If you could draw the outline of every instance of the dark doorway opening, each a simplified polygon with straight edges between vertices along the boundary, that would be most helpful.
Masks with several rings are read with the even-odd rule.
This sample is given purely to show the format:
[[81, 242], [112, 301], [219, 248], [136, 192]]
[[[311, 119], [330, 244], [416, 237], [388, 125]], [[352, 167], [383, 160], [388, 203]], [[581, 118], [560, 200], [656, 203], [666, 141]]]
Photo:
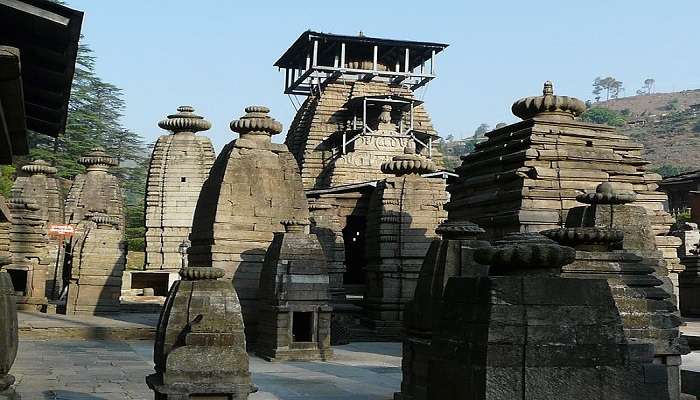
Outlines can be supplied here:
[[136, 289], [153, 288], [155, 296], [167, 296], [168, 292], [168, 287], [169, 273], [162, 273], [134, 272], [131, 276], [131, 288]]
[[27, 296], [27, 271], [23, 270], [6, 269], [10, 276], [15, 293], [20, 296]]
[[366, 280], [366, 273], [365, 269], [367, 265], [366, 248], [365, 244], [366, 220], [366, 216], [347, 216], [346, 225], [343, 231], [343, 236], [345, 248], [345, 263], [347, 268], [344, 274], [344, 283], [352, 285], [364, 285]]
[[311, 342], [313, 339], [313, 312], [292, 312], [292, 328], [293, 342]]

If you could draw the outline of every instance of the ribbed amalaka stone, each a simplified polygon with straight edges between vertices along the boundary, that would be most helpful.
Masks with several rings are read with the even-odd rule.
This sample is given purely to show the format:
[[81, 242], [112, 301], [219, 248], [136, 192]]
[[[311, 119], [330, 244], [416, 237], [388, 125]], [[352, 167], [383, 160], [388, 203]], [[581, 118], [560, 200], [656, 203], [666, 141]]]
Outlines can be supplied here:
[[330, 338], [331, 312], [329, 289], [329, 279], [326, 260], [322, 246], [315, 234], [306, 232], [310, 223], [291, 219], [283, 221], [286, 232], [276, 234], [266, 253], [260, 278], [258, 314], [259, 318], [256, 341], [256, 354], [268, 360], [326, 360], [332, 357]]
[[252, 389], [241, 308], [235, 291], [229, 279], [222, 279], [225, 271], [215, 268], [198, 266], [184, 268], [180, 273], [182, 279], [174, 283], [162, 309], [157, 329], [154, 350], [155, 373], [146, 378], [147, 385], [155, 392], [155, 400], [185, 400], [200, 398], [246, 400]]
[[[352, 129], [353, 114], [346, 106], [347, 102], [354, 98], [366, 96], [397, 95], [414, 100], [414, 94], [410, 89], [399, 84], [394, 85], [383, 82], [348, 82], [337, 80], [330, 80], [319, 94], [310, 95], [304, 102], [292, 122], [285, 141], [300, 166], [305, 189], [317, 189], [360, 182], [383, 179], [381, 168], [382, 163], [389, 161], [396, 155], [400, 155], [411, 140], [409, 136], [399, 133], [397, 129], [388, 129], [384, 126], [374, 125], [372, 121], [378, 120], [377, 112], [367, 117], [367, 124], [372, 125], [373, 133], [364, 135], [355, 141], [351, 150], [342, 155], [339, 139], [345, 132], [350, 138], [356, 134]], [[429, 116], [422, 104], [414, 108], [414, 129], [434, 135], [436, 133]], [[398, 109], [390, 112], [390, 121], [397, 122], [400, 118]], [[441, 159], [437, 149], [432, 150], [433, 157], [439, 165]], [[408, 118], [404, 118], [403, 132], [409, 128]]]
[[187, 106], [180, 106], [176, 113], [159, 122], [158, 126], [172, 133], [160, 136], [155, 144], [149, 165], [145, 198], [145, 270], [155, 270], [178, 271], [182, 266], [182, 258], [180, 252], [180, 245], [187, 240], [192, 226], [192, 221], [199, 193], [214, 161], [214, 151], [210, 138], [196, 133], [207, 130], [212, 126], [209, 122], [194, 113], [194, 108]]
[[541, 236], [517, 234], [491, 247], [478, 248], [474, 253], [475, 261], [489, 266], [489, 276], [450, 278], [444, 290], [440, 306], [435, 316], [427, 398], [431, 400], [461, 400], [564, 399], [585, 400], [597, 398], [628, 400], [646, 400], [669, 399], [664, 366], [653, 363], [653, 346], [645, 343], [631, 343], [626, 340], [619, 314], [607, 283], [601, 279], [576, 279], [560, 277], [560, 267], [574, 261], [575, 249], [561, 246]]
[[676, 308], [672, 303], [672, 289], [661, 253], [655, 249], [653, 232], [644, 208], [631, 204], [636, 196], [631, 193], [615, 191], [609, 182], [598, 186], [595, 193], [589, 193], [577, 196], [578, 201], [590, 205], [571, 208], [567, 216], [566, 227], [541, 232], [562, 244], [569, 245], [576, 249], [576, 261], [563, 267], [562, 274], [563, 278], [606, 279], [622, 322], [625, 335], [630, 342], [653, 344], [655, 362], [666, 367], [669, 399], [680, 399], [680, 355], [688, 352], [687, 346], [681, 338], [678, 327], [681, 321]]
[[122, 280], [122, 276], [126, 263], [126, 242], [120, 229], [118, 219], [99, 212], [86, 213], [85, 220], [79, 224], [77, 230], [81, 233], [74, 242], [71, 272], [66, 303], [66, 314], [91, 314], [114, 313], [119, 311]]
[[[44, 160], [36, 160], [22, 167], [20, 176], [15, 180], [12, 190], [12, 198], [19, 198], [32, 199], [39, 207], [38, 211], [43, 221], [43, 229], [48, 232], [49, 225], [64, 224], [63, 207], [63, 197], [60, 191], [60, 184], [56, 174], [57, 170]], [[62, 274], [63, 264], [62, 240], [59, 238], [47, 236], [48, 241], [43, 249], [48, 267], [45, 286], [46, 291], [45, 295], [49, 298], [59, 298], [63, 285], [63, 278]]]
[[434, 325], [434, 317], [439, 309], [445, 286], [450, 278], [456, 276], [488, 276], [488, 267], [480, 264], [473, 260], [473, 254], [476, 249], [490, 245], [488, 241], [479, 240], [478, 236], [484, 233], [483, 229], [467, 221], [455, 223], [446, 221], [437, 227], [436, 233], [442, 237], [433, 239], [422, 265], [413, 299], [406, 305], [403, 324], [404, 329], [401, 392], [395, 394], [395, 400], [427, 400], [428, 374]]
[[255, 312], [260, 272], [266, 250], [273, 238], [273, 233], [285, 231], [280, 220], [291, 218], [302, 220], [309, 218], [307, 201], [304, 194], [297, 164], [285, 145], [271, 142], [271, 135], [280, 133], [283, 126], [268, 115], [269, 109], [259, 106], [246, 107], [246, 115], [231, 123], [231, 129], [240, 134], [239, 138], [227, 144], [217, 158], [199, 196], [190, 237], [192, 245], [187, 253], [190, 265], [208, 265], [225, 270], [227, 280], [232, 278], [241, 303], [247, 333], [252, 339], [257, 318]]
[[447, 198], [444, 179], [422, 177], [421, 174], [435, 171], [435, 165], [432, 160], [415, 153], [415, 148], [406, 147], [404, 153], [383, 164], [380, 169], [386, 174], [384, 179], [378, 182], [377, 187], [370, 199], [367, 215], [367, 285], [364, 300], [364, 305], [370, 325], [378, 334], [398, 337], [401, 331], [403, 312], [407, 303], [412, 299], [423, 260], [435, 235], [435, 229], [447, 216], [443, 208]]
[[65, 223], [76, 225], [83, 221], [87, 213], [98, 209], [111, 217], [117, 218], [119, 229], [124, 230], [123, 200], [118, 178], [109, 173], [109, 168], [118, 164], [118, 160], [105, 153], [104, 149], [98, 147], [93, 149], [78, 159], [78, 163], [86, 167], [85, 173], [79, 174], [75, 177], [65, 202]]
[[576, 195], [594, 191], [599, 182], [610, 182], [615, 189], [636, 193], [636, 204], [644, 208], [650, 219], [656, 246], [663, 254], [673, 281], [681, 268], [676, 252], [680, 239], [667, 235], [674, 219], [664, 210], [667, 195], [657, 191], [660, 176], [647, 170], [648, 162], [642, 158], [643, 146], [616, 132], [613, 127], [583, 122], [575, 118], [585, 109], [581, 101], [569, 97], [554, 95], [551, 83], [547, 82], [542, 96], [522, 99], [513, 104], [513, 112], [525, 120], [486, 133], [487, 141], [477, 144], [475, 152], [464, 157], [462, 165], [455, 170], [460, 176], [447, 189], [452, 195], [447, 207], [450, 220], [456, 221], [462, 219], [475, 222], [485, 229], [487, 238], [497, 238], [508, 232], [536, 232], [563, 226], [568, 209], [578, 205]]
[[46, 287], [49, 269], [54, 267], [54, 263], [50, 265], [48, 248], [49, 244], [45, 221], [38, 203], [31, 199], [14, 197], [8, 201], [8, 207], [11, 213], [12, 223], [10, 230], [10, 249], [12, 263], [5, 268], [12, 278], [19, 308], [36, 311], [43, 311], [49, 302], [46, 294]]

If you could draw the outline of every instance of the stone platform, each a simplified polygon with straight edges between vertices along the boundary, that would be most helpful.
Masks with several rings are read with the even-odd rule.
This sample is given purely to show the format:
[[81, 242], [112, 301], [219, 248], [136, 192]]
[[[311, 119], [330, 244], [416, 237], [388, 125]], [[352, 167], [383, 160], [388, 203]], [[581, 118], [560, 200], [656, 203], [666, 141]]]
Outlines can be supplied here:
[[137, 340], [154, 338], [159, 315], [154, 314], [123, 313], [106, 316], [84, 316], [53, 314], [47, 314], [34, 312], [18, 311], [19, 333], [21, 340], [52, 339], [89, 339], [112, 340]]
[[[18, 381], [16, 388], [24, 400], [73, 400], [152, 399], [153, 395], [145, 383], [145, 376], [153, 371], [152, 354], [153, 342], [149, 340], [130, 341], [83, 340], [60, 339], [56, 340], [21, 340], [17, 360], [12, 370]], [[347, 345], [334, 347], [335, 358], [329, 362], [298, 362], [270, 363], [251, 355], [250, 364], [253, 382], [259, 389], [257, 393], [250, 395], [249, 400], [341, 400], [377, 400], [391, 399], [394, 392], [399, 390], [401, 375], [401, 345], [397, 343], [354, 343]]]

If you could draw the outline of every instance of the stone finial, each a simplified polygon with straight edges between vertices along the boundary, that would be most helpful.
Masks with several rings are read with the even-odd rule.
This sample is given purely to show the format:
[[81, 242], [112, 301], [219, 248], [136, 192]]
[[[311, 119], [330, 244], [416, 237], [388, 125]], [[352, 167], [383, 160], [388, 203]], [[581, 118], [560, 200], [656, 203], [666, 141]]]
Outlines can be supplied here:
[[37, 211], [41, 209], [39, 205], [34, 199], [28, 198], [19, 197], [15, 197], [7, 200], [7, 207], [12, 210], [20, 210], [24, 209], [32, 211]]
[[415, 152], [415, 143], [412, 148], [408, 146], [404, 149], [404, 154], [393, 157], [392, 161], [384, 162], [381, 166], [381, 171], [386, 174], [392, 174], [399, 176], [410, 174], [420, 174], [434, 172], [437, 170], [435, 163], [430, 159]]
[[85, 166], [89, 170], [98, 169], [103, 170], [107, 170], [110, 166], [114, 166], [118, 165], [118, 161], [113, 157], [109, 155], [105, 152], [104, 148], [97, 146], [99, 147], [95, 147], [83, 156], [78, 159], [78, 163]]
[[456, 240], [459, 239], [472, 238], [484, 233], [484, 230], [476, 224], [469, 221], [449, 221], [449, 220], [442, 223], [436, 228], [435, 232], [439, 235], [446, 239], [452, 239]]
[[561, 244], [569, 245], [592, 244], [609, 244], [622, 242], [624, 238], [624, 234], [621, 230], [607, 228], [595, 227], [575, 227], [571, 228], [561, 228], [542, 231], [541, 234]]
[[242, 136], [250, 134], [251, 135], [265, 135], [270, 136], [278, 134], [282, 132], [282, 124], [269, 116], [270, 109], [264, 106], [249, 106], [245, 108], [246, 115], [237, 120], [235, 120], [230, 123], [230, 129], [233, 131], [238, 133]]
[[512, 110], [513, 114], [525, 120], [535, 117], [542, 117], [555, 119], [570, 120], [583, 113], [586, 109], [585, 103], [582, 101], [573, 97], [554, 95], [553, 86], [552, 81], [546, 81], [544, 85], [542, 96], [533, 96], [520, 99], [515, 102], [512, 106]]
[[178, 112], [167, 116], [167, 118], [158, 122], [158, 126], [163, 129], [170, 131], [174, 133], [189, 132], [194, 133], [207, 130], [211, 128], [211, 123], [200, 116], [194, 113], [194, 108], [190, 106], [181, 106], [177, 108]]
[[289, 233], [296, 232], [303, 232], [306, 226], [310, 224], [308, 220], [287, 219], [280, 221], [285, 228], [285, 232]]
[[562, 246], [539, 234], [523, 233], [506, 235], [504, 240], [495, 242], [495, 246], [480, 248], [475, 251], [474, 258], [479, 263], [491, 266], [490, 275], [523, 275], [527, 274], [536, 275], [559, 275], [562, 266], [569, 264], [575, 260], [576, 251], [570, 247]]
[[607, 182], [603, 182], [596, 187], [596, 193], [588, 193], [577, 195], [575, 199], [579, 202], [587, 204], [606, 204], [610, 205], [619, 204], [625, 204], [633, 202], [636, 200], [636, 193], [619, 192], [614, 189], [611, 183]]
[[91, 221], [96, 223], [98, 228], [111, 228], [118, 227], [119, 223], [119, 219], [115, 217], [106, 214], [102, 212], [93, 212], [85, 215]]
[[21, 169], [24, 172], [33, 175], [39, 174], [50, 175], [57, 173], [57, 168], [53, 167], [47, 162], [38, 158], [31, 163], [23, 166]]
[[187, 267], [182, 269], [179, 273], [183, 280], [191, 281], [204, 280], [216, 280], [223, 277], [225, 275], [223, 270], [218, 268], [210, 267]]

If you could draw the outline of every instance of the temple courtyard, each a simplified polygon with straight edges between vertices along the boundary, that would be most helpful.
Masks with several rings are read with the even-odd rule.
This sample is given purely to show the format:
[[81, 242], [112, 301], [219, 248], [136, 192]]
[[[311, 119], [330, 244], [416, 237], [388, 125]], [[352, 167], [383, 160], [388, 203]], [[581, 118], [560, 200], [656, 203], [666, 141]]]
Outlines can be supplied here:
[[[32, 400], [91, 400], [152, 399], [153, 395], [146, 385], [144, 377], [153, 372], [153, 342], [149, 340], [112, 341], [106, 340], [57, 339], [53, 340], [21, 340], [19, 356], [13, 370], [18, 382], [16, 387], [23, 399]], [[390, 399], [400, 386], [401, 378], [401, 345], [397, 343], [354, 343], [349, 345], [334, 347], [335, 359], [329, 362], [290, 362], [270, 363], [251, 355], [250, 364], [253, 382], [260, 389], [249, 398], [255, 400], [290, 399]]]

